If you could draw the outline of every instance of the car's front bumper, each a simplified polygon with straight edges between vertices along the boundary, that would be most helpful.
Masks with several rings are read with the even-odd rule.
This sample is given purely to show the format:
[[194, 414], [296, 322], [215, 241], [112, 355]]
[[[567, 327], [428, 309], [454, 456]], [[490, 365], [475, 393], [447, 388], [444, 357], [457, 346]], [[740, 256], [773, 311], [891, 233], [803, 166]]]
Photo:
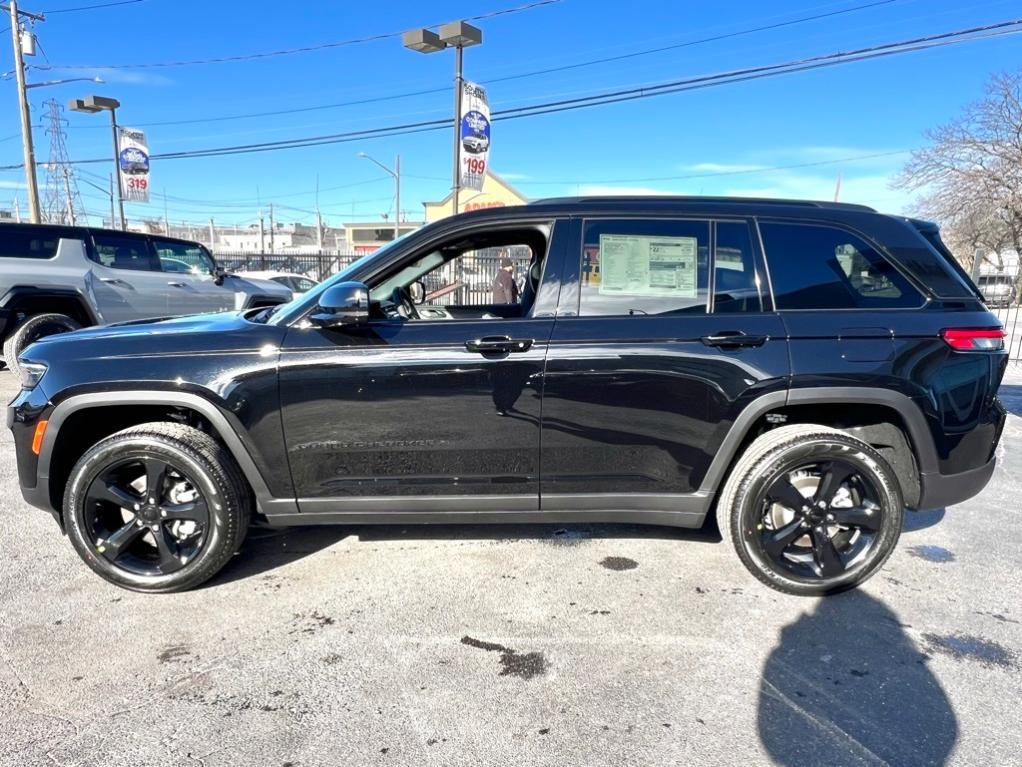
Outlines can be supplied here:
[[40, 481], [38, 476], [39, 458], [32, 449], [33, 440], [38, 423], [46, 418], [47, 413], [52, 409], [47, 396], [39, 386], [29, 391], [21, 390], [7, 408], [7, 425], [13, 434], [20, 487], [23, 496], [30, 505], [48, 511], [58, 518], [60, 513], [51, 506], [49, 482]]

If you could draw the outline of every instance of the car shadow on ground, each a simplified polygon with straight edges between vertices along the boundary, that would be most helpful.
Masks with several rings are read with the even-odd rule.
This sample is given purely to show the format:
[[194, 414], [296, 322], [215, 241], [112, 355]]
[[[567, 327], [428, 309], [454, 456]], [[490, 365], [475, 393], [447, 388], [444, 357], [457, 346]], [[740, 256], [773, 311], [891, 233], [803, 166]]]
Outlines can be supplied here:
[[861, 590], [821, 599], [814, 608], [783, 629], [778, 643], [764, 665], [759, 694], [757, 721], [760, 740], [776, 763], [789, 766], [823, 762], [829, 765], [857, 765], [874, 763], [934, 765], [945, 764], [958, 738], [958, 723], [949, 699], [927, 663], [929, 657], [919, 650], [907, 634], [897, 615], [880, 601]]
[[1022, 385], [1012, 385], [1002, 384], [999, 388], [998, 393], [998, 397], [1007, 410], [1017, 416], [1022, 416]]
[[946, 513], [945, 507], [940, 509], [925, 511], [916, 511], [906, 510], [903, 522], [903, 532], [909, 533], [929, 528], [939, 524], [943, 519]]
[[349, 538], [361, 543], [392, 541], [494, 541], [537, 540], [556, 546], [570, 546], [594, 539], [654, 539], [717, 544], [721, 537], [711, 521], [701, 528], [693, 529], [646, 525], [620, 524], [457, 524], [325, 526], [321, 525], [284, 528], [253, 527], [240, 551], [222, 572], [207, 584], [212, 587], [256, 576], [304, 558]]

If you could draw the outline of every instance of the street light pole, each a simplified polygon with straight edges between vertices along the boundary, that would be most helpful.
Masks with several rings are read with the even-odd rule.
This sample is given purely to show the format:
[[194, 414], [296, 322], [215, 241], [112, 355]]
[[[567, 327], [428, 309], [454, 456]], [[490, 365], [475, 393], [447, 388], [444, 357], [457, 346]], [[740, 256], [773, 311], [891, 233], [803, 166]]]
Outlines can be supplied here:
[[455, 63], [454, 136], [452, 194], [453, 212], [456, 216], [459, 209], [459, 197], [461, 185], [460, 152], [461, 139], [460, 128], [463, 88], [463, 48], [482, 43], [482, 31], [464, 21], [456, 21], [441, 26], [438, 34], [426, 28], [407, 31], [403, 34], [402, 39], [405, 47], [420, 53], [430, 53], [437, 52], [449, 47], [455, 48], [456, 58]]
[[359, 152], [357, 156], [371, 161], [395, 179], [395, 204], [396, 210], [394, 230], [394, 240], [400, 238], [400, 211], [401, 187], [400, 164], [400, 155], [396, 155], [396, 161], [395, 170], [388, 167], [374, 158], [363, 152]]
[[119, 135], [116, 117], [116, 106], [109, 109], [111, 117], [114, 156], [114, 165], [118, 207], [121, 226], [121, 231], [126, 231], [127, 225], [124, 209], [123, 188], [119, 164]]
[[41, 222], [38, 186], [36, 174], [36, 165], [27, 92], [23, 57], [20, 16], [24, 15], [35, 20], [44, 20], [41, 16], [18, 10], [17, 0], [10, 0], [8, 9], [11, 17], [11, 28], [22, 137], [23, 141], [23, 160], [25, 169], [30, 219], [31, 223], [37, 224]]
[[463, 47], [459, 45], [456, 49], [455, 62], [455, 74], [454, 85], [455, 89], [454, 110], [453, 174], [452, 188], [453, 214], [457, 215], [459, 208], [459, 200], [461, 184], [460, 151], [461, 140], [460, 131], [463, 91]]
[[[113, 155], [120, 220], [120, 227], [122, 231], [127, 229], [127, 223], [124, 210], [123, 187], [121, 181], [119, 162], [119, 135], [116, 117], [116, 111], [121, 105], [117, 99], [92, 95], [82, 99], [74, 99], [70, 101], [68, 106], [71, 111], [83, 112], [92, 114], [102, 111], [109, 111], [111, 116], [114, 155]], [[113, 220], [110, 225], [115, 226]]]

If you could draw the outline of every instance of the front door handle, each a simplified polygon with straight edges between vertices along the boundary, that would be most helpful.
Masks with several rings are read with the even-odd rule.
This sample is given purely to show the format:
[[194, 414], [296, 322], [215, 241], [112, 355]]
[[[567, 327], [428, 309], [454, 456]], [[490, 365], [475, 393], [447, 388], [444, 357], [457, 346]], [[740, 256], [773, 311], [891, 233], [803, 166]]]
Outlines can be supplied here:
[[180, 282], [170, 281], [166, 284], [173, 287], [184, 288], [185, 284]]
[[759, 335], [749, 335], [741, 331], [722, 331], [713, 335], [705, 336], [700, 339], [704, 345], [727, 349], [728, 348], [758, 347], [763, 345], [767, 341], [768, 337]]
[[99, 277], [100, 281], [107, 284], [126, 285], [128, 284], [125, 281], [118, 278], [108, 277]]
[[468, 341], [464, 344], [468, 351], [485, 354], [504, 353], [522, 353], [527, 351], [534, 345], [534, 339], [513, 339], [508, 336], [489, 336]]

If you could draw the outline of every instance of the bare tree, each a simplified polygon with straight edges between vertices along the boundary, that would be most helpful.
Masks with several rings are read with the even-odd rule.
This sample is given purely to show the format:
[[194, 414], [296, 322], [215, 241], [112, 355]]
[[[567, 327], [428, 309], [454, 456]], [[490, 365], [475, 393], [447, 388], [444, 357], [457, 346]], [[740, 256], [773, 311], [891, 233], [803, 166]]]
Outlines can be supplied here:
[[950, 246], [967, 268], [971, 268], [974, 253], [981, 248], [990, 262], [1003, 269], [1002, 251], [1010, 248], [1022, 255], [1022, 72], [995, 75], [988, 84], [984, 97], [966, 108], [958, 119], [927, 133], [929, 145], [914, 152], [895, 182], [895, 186], [925, 192], [918, 206], [919, 213], [940, 223]]

